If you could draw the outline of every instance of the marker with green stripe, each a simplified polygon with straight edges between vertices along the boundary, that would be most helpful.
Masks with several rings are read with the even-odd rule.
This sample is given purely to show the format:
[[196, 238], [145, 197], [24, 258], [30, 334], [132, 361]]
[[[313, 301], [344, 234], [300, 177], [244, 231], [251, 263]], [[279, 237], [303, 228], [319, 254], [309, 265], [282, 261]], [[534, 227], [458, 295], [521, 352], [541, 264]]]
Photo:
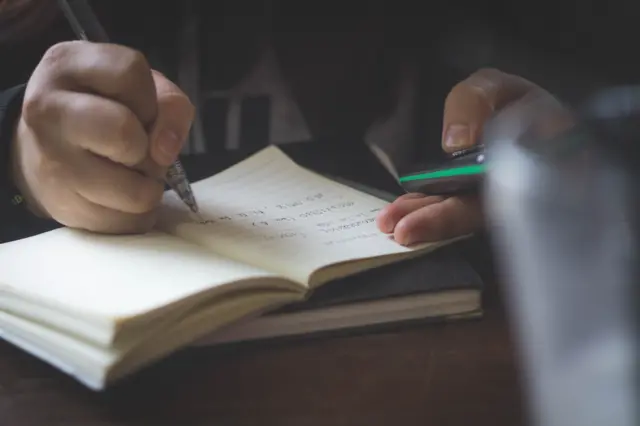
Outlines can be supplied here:
[[428, 172], [423, 172], [401, 177], [398, 179], [401, 183], [413, 181], [460, 176], [464, 176], [484, 174], [487, 167], [483, 164], [478, 164], [476, 165], [472, 165], [455, 167], [448, 169], [439, 170]]
[[416, 192], [431, 195], [447, 195], [476, 190], [481, 182], [486, 171], [486, 167], [484, 163], [484, 152], [482, 148], [476, 148], [459, 153], [449, 160], [434, 167], [408, 173], [402, 176], [398, 179], [401, 186], [408, 192]]

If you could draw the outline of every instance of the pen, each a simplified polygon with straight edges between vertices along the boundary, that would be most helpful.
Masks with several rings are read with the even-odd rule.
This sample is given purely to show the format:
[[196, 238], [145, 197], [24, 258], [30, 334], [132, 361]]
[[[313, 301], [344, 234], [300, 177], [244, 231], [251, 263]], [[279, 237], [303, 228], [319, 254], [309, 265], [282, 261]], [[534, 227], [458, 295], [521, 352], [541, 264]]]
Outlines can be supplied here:
[[[83, 40], [102, 43], [109, 43], [109, 38], [87, 1], [83, 0], [58, 0], [59, 5], [77, 37]], [[189, 208], [192, 212], [197, 213], [199, 209], [195, 197], [183, 166], [177, 159], [169, 169], [165, 177], [166, 182]]]
[[399, 183], [406, 191], [421, 193], [427, 195], [452, 195], [479, 191], [481, 187], [486, 173], [485, 154], [483, 146], [478, 146], [473, 148], [459, 151], [451, 155], [449, 159], [426, 167], [420, 167], [402, 175], [398, 179]]

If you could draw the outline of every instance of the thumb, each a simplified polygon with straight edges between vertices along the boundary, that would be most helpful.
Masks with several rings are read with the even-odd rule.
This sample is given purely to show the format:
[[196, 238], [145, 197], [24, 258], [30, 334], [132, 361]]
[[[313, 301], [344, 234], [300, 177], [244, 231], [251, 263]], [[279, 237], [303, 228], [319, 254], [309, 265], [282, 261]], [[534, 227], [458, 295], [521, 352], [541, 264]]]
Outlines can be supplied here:
[[494, 113], [510, 103], [521, 98], [537, 86], [523, 78], [493, 69], [481, 69], [456, 85], [450, 92], [445, 101], [444, 110], [442, 145], [444, 151], [449, 153], [472, 147], [482, 133], [484, 124], [489, 120]]
[[150, 149], [152, 159], [158, 164], [165, 167], [170, 166], [177, 158], [186, 140], [195, 115], [195, 108], [184, 92], [177, 86], [160, 73], [154, 70], [153, 74], [158, 100], [158, 110], [156, 120], [151, 130]]

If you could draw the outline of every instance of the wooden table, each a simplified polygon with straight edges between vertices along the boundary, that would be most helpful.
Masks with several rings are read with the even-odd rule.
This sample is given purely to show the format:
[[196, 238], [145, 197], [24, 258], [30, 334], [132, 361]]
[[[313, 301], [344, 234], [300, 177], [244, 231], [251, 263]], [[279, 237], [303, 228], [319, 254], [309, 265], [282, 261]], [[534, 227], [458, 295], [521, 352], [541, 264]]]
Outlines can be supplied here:
[[245, 347], [192, 349], [170, 357], [103, 394], [92, 392], [45, 364], [5, 343], [0, 343], [0, 425], [16, 426], [117, 426], [164, 425], [187, 426], [271, 425], [322, 426], [345, 425], [388, 426], [433, 425], [516, 426], [524, 424], [522, 395], [514, 350], [497, 287], [489, 282], [485, 303], [487, 311], [483, 320], [437, 325], [428, 325], [394, 332], [273, 344], [250, 345]]

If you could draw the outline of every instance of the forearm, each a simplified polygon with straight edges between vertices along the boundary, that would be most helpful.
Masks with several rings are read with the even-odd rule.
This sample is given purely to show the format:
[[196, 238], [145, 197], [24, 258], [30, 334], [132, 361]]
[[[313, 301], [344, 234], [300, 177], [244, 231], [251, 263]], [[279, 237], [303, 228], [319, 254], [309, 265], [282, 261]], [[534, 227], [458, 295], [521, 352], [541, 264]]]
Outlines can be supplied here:
[[32, 214], [26, 207], [22, 196], [13, 183], [11, 165], [11, 146], [15, 127], [20, 115], [24, 86], [18, 86], [0, 93], [0, 243], [3, 243], [37, 234], [60, 226], [52, 221], [39, 218]]

